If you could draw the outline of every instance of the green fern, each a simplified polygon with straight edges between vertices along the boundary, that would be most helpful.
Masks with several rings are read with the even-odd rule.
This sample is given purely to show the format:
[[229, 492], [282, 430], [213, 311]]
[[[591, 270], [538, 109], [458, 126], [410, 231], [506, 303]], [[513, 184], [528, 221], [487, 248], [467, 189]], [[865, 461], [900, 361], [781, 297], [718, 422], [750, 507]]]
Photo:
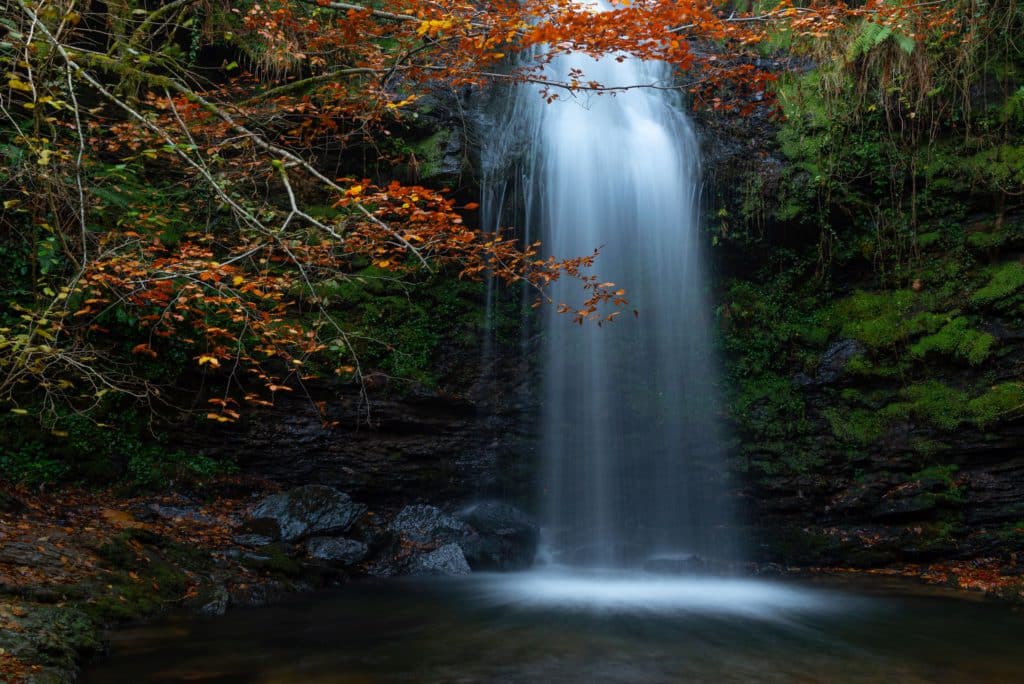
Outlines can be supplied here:
[[891, 27], [867, 21], [862, 21], [857, 35], [851, 43], [848, 49], [847, 56], [848, 60], [852, 61], [864, 56], [890, 39], [894, 41], [899, 48], [908, 55], [914, 51], [916, 43], [912, 37], [904, 33], [894, 32]]
[[1008, 98], [1001, 108], [1001, 112], [1006, 121], [1018, 125], [1024, 125], [1024, 86], [1022, 86]]
[[916, 46], [916, 42], [913, 37], [902, 33], [893, 33], [892, 38], [901, 50], [908, 55], [912, 54]]
[[892, 32], [891, 28], [875, 23], [864, 21], [860, 23], [860, 29], [848, 49], [847, 57], [851, 61], [868, 54], [873, 49], [882, 43], [890, 36]]

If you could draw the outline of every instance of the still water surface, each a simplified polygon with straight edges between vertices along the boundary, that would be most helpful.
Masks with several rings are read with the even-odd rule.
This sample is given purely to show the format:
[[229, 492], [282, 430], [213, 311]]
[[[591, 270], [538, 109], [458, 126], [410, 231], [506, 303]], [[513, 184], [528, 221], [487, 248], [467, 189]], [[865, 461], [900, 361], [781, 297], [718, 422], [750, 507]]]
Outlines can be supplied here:
[[719, 579], [700, 579], [602, 574], [566, 576], [555, 573], [532, 572], [515, 575], [475, 575], [467, 579], [362, 583], [268, 607], [234, 610], [220, 618], [178, 617], [113, 633], [110, 656], [85, 673], [88, 684], [201, 682], [223, 684], [371, 684], [397, 682], [470, 682], [753, 683], [1024, 683], [1024, 615], [1011, 607], [921, 591], [900, 583], [873, 582], [856, 586]]

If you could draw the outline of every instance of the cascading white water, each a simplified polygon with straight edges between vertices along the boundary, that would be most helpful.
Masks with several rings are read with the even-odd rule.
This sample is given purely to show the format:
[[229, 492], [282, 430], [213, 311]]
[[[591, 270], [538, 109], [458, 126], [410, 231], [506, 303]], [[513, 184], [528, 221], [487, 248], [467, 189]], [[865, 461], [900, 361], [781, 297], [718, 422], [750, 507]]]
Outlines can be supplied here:
[[[485, 179], [482, 206], [486, 226], [517, 225], [525, 235], [540, 237], [547, 253], [566, 258], [603, 248], [594, 273], [625, 288], [638, 319], [627, 313], [609, 326], [576, 325], [549, 307], [543, 321], [541, 448], [544, 463], [542, 520], [547, 538], [538, 567], [532, 571], [482, 577], [479, 587], [492, 600], [541, 609], [731, 615], [762, 619], [829, 610], [839, 605], [835, 598], [744, 577], [694, 576], [692, 571], [713, 570], [703, 559], [730, 559], [735, 551], [723, 529], [729, 527], [723, 445], [716, 415], [716, 361], [711, 342], [712, 325], [700, 256], [698, 143], [675, 90], [637, 87], [613, 96], [575, 93], [548, 104], [537, 87], [521, 86], [497, 113], [482, 150]], [[578, 70], [604, 86], [669, 85], [671, 72], [662, 64], [567, 54], [550, 61], [547, 74], [554, 81], [566, 81]], [[578, 281], [562, 280], [551, 293], [557, 301], [578, 302], [584, 295]]]
[[[723, 558], [733, 550], [721, 531], [727, 522], [722, 443], [716, 417], [716, 362], [711, 343], [711, 319], [700, 256], [699, 219], [700, 172], [699, 147], [668, 65], [612, 55], [599, 60], [581, 54], [557, 55], [544, 68], [550, 82], [595, 81], [607, 87], [631, 87], [615, 94], [560, 91], [558, 100], [548, 103], [539, 86], [521, 85], [501, 109], [482, 149], [485, 176], [482, 210], [487, 227], [514, 224], [526, 235], [541, 239], [546, 253], [562, 258], [585, 255], [602, 248], [593, 273], [626, 289], [630, 304], [614, 324], [577, 326], [550, 307], [544, 313], [541, 374], [543, 378], [540, 447], [543, 464], [542, 521], [547, 533], [547, 555], [555, 564], [597, 567], [693, 567], [692, 556]], [[579, 282], [564, 278], [550, 292], [556, 301], [576, 304], [586, 297]]]
[[[544, 479], [544, 516], [555, 555], [560, 563], [610, 567], [698, 555], [722, 555], [725, 541], [716, 537], [723, 518], [719, 435], [714, 415], [715, 365], [698, 238], [699, 152], [697, 140], [676, 94], [664, 88], [636, 88], [614, 95], [575, 93], [548, 104], [535, 88], [521, 87], [513, 114], [529, 121], [526, 137], [534, 145], [526, 173], [526, 206], [534, 208], [529, 219], [548, 253], [562, 257], [584, 255], [601, 246], [594, 273], [625, 288], [638, 320], [628, 313], [610, 326], [575, 326], [552, 310], [544, 324], [541, 446], [546, 467]], [[573, 54], [556, 57], [547, 68], [550, 79], [566, 82], [575, 69], [607, 87], [670, 83], [667, 65]], [[563, 281], [552, 291], [556, 301], [577, 302], [582, 298], [579, 283]]]

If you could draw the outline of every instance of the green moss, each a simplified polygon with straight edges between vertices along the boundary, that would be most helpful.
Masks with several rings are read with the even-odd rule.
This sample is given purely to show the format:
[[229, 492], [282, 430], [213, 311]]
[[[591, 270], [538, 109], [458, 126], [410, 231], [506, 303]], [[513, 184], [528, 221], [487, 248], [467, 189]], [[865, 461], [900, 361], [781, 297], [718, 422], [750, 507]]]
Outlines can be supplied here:
[[937, 483], [947, 488], [952, 488], [954, 485], [954, 476], [959, 470], [959, 466], [952, 464], [946, 465], [934, 465], [918, 471], [911, 475], [911, 480], [918, 481], [925, 485], [932, 485]]
[[128, 460], [127, 469], [130, 480], [137, 486], [146, 489], [164, 489], [173, 483], [199, 485], [217, 477], [235, 473], [239, 470], [234, 463], [199, 454], [192, 454], [179, 450], [168, 451], [159, 445], [132, 453]]
[[949, 445], [943, 442], [931, 439], [920, 437], [916, 437], [911, 440], [911, 447], [916, 454], [922, 457], [929, 459], [940, 453], [949, 449]]
[[864, 355], [856, 355], [847, 363], [846, 372], [852, 375], [883, 378], [898, 378], [903, 376], [909, 367], [907, 363], [899, 359], [891, 361], [887, 359], [871, 359]]
[[964, 530], [962, 521], [956, 520], [941, 520], [920, 525], [922, 541], [917, 544], [917, 549], [921, 551], [944, 552], [948, 553], [956, 545], [957, 541], [962, 535]]
[[[19, 435], [17, 439], [13, 434], [11, 439], [6, 439], [0, 446], [0, 471], [9, 482], [33, 487], [58, 482], [66, 478], [71, 469], [70, 464], [59, 458], [55, 458], [41, 439], [24, 439], [24, 435]], [[32, 419], [28, 417], [8, 416], [0, 420], [4, 430], [14, 430], [17, 423], [26, 424]]]
[[797, 434], [807, 427], [804, 402], [788, 377], [766, 374], [742, 382], [740, 394], [732, 402], [734, 418], [760, 442]]
[[1009, 262], [994, 268], [991, 272], [989, 282], [971, 295], [971, 302], [976, 305], [983, 306], [997, 304], [1015, 294], [1024, 287], [1024, 264], [1017, 262]]
[[913, 419], [920, 420], [942, 430], [951, 431], [957, 428], [967, 417], [967, 401], [964, 393], [937, 381], [927, 381], [911, 385], [900, 392], [900, 397], [904, 400], [892, 403], [882, 409], [878, 414], [885, 420], [892, 422], [905, 422]]
[[997, 339], [990, 334], [972, 329], [967, 317], [958, 317], [949, 321], [936, 333], [923, 337], [910, 347], [910, 352], [913, 357], [920, 359], [933, 352], [949, 355], [966, 361], [972, 365], [979, 365], [988, 358]]
[[1024, 145], [999, 145], [986, 148], [963, 160], [962, 165], [965, 175], [975, 182], [988, 187], [1011, 187], [1024, 185]]
[[1009, 237], [1008, 233], [1004, 231], [996, 231], [992, 232], [972, 232], [967, 237], [967, 244], [976, 249], [985, 249], [983, 250], [993, 249], [1002, 245], [1008, 241]]
[[859, 445], [871, 444], [886, 432], [884, 423], [875, 411], [858, 409], [852, 411], [843, 409], [829, 408], [823, 412], [830, 425], [832, 432], [838, 440]]
[[268, 559], [257, 561], [250, 559], [245, 562], [250, 565], [261, 569], [270, 574], [287, 578], [296, 578], [302, 574], [302, 565], [295, 559], [289, 556], [279, 544], [272, 544], [260, 550]]
[[232, 462], [172, 449], [168, 445], [171, 435], [153, 429], [149, 424], [151, 418], [125, 401], [114, 399], [90, 416], [61, 411], [53, 428], [47, 429], [28, 417], [0, 414], [0, 468], [12, 481], [32, 486], [67, 481], [107, 485], [117, 480], [130, 486], [148, 489], [162, 489], [173, 483], [199, 486], [214, 477], [237, 472]]
[[967, 403], [967, 411], [972, 421], [980, 427], [986, 427], [994, 424], [1003, 419], [1020, 415], [1024, 409], [1024, 384], [1011, 382], [997, 385]]
[[[478, 342], [483, 320], [482, 312], [483, 286], [479, 282], [460, 280], [450, 275], [436, 274], [416, 283], [396, 279], [394, 274], [369, 265], [346, 278], [333, 278], [317, 284], [318, 295], [348, 333], [348, 341], [339, 338], [329, 342], [328, 349], [333, 355], [332, 364], [341, 365], [351, 364], [353, 352], [364, 368], [379, 369], [398, 380], [434, 385], [438, 382], [436, 363], [445, 344], [469, 348]], [[331, 373], [333, 365], [322, 372]]]
[[85, 608], [96, 619], [102, 622], [131, 620], [161, 612], [178, 602], [185, 593], [189, 584], [187, 569], [201, 569], [208, 560], [192, 549], [171, 543], [157, 535], [141, 530], [128, 530], [99, 547], [97, 554], [108, 570], [104, 577], [104, 584], [96, 587]]
[[811, 365], [818, 358], [815, 349], [824, 347], [835, 331], [829, 310], [819, 306], [820, 288], [808, 287], [804, 262], [776, 254], [776, 258], [787, 262], [763, 284], [737, 278], [730, 281], [726, 302], [718, 311], [724, 332], [724, 345], [730, 356], [730, 369], [737, 382], [750, 382], [768, 372], [785, 372], [794, 360]]
[[780, 476], [807, 475], [825, 463], [821, 453], [812, 445], [807, 443], [797, 444], [790, 442], [774, 442], [761, 445], [763, 449], [754, 456], [748, 459], [746, 463], [747, 470], [753, 470], [769, 477]]
[[939, 231], [932, 231], [918, 235], [917, 239], [917, 243], [920, 248], [926, 249], [940, 242], [942, 238], [942, 233]]
[[935, 319], [926, 311], [916, 312], [933, 304], [928, 297], [910, 290], [897, 290], [884, 292], [870, 292], [860, 291], [834, 304], [834, 313], [841, 326], [843, 336], [854, 338], [873, 350], [889, 350], [906, 341], [911, 336], [928, 330], [935, 325]]
[[428, 179], [439, 174], [442, 168], [445, 153], [450, 134], [448, 130], [440, 130], [429, 137], [410, 146], [413, 159], [412, 163], [420, 179]]
[[[0, 653], [13, 653], [22, 659], [44, 668], [54, 668], [70, 675], [76, 671], [78, 659], [100, 653], [103, 647], [99, 626], [84, 612], [74, 605], [64, 605], [52, 606], [27, 603], [20, 605], [19, 617], [7, 614], [7, 628], [0, 630]], [[64, 677], [53, 676], [52, 680], [46, 671], [41, 671], [30, 682], [67, 681]]]

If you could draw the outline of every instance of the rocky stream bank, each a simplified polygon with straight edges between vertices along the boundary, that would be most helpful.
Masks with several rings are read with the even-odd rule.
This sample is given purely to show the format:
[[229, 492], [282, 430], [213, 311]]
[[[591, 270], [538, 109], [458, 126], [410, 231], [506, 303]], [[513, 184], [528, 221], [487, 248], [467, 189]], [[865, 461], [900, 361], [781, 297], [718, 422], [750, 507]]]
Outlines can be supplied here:
[[451, 513], [427, 504], [372, 509], [331, 486], [309, 485], [278, 491], [269, 482], [237, 479], [216, 484], [216, 499], [179, 495], [129, 498], [71, 490], [27, 499], [21, 492], [3, 491], [0, 533], [0, 682], [73, 682], [82, 662], [104, 653], [103, 631], [122, 623], [151, 618], [175, 609], [217, 616], [233, 607], [258, 605], [281, 600], [294, 593], [346, 583], [354, 578], [405, 575], [461, 575], [476, 570], [512, 570], [530, 566], [538, 540], [537, 528], [527, 515], [510, 504], [487, 500]]

